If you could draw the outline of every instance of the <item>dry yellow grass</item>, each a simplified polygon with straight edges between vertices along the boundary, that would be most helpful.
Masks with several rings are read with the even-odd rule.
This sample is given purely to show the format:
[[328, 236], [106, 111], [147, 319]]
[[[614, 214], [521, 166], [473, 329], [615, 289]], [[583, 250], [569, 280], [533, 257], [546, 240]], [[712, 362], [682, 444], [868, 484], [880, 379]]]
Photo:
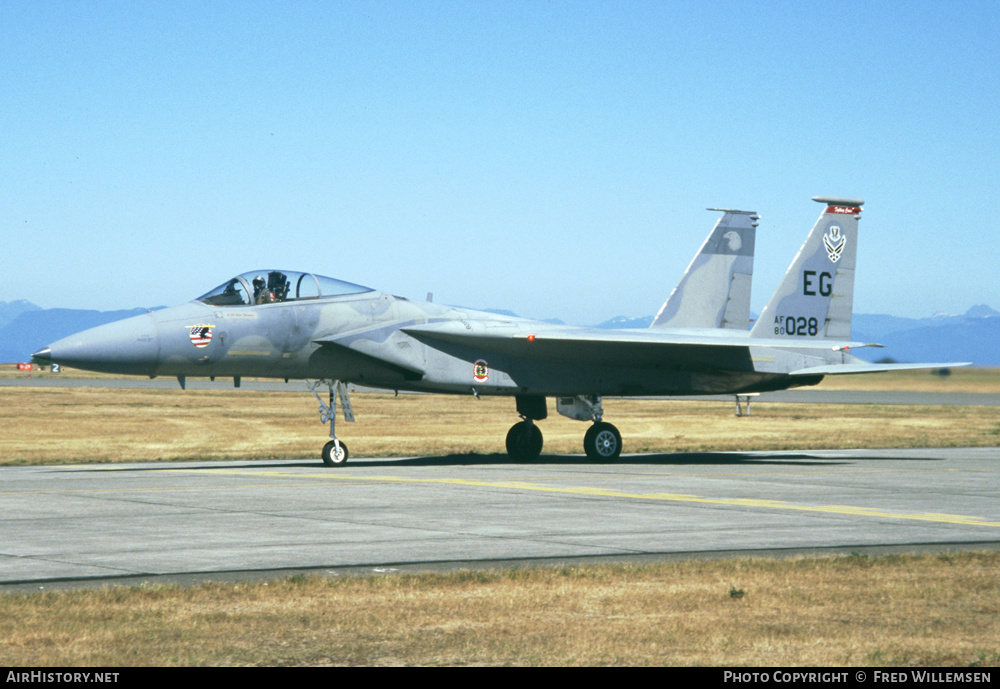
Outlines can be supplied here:
[[822, 390], [899, 391], [916, 392], [937, 392], [994, 394], [1000, 393], [1000, 369], [990, 368], [966, 367], [950, 369], [949, 374], [943, 377], [927, 370], [889, 372], [873, 374], [836, 376], [828, 376], [815, 388]]
[[[951, 369], [948, 376], [941, 376], [927, 370], [905, 371], [863, 375], [827, 376], [815, 389], [843, 390], [912, 391], [940, 392], [1000, 393], [1000, 368], [967, 367]], [[146, 377], [99, 373], [64, 367], [61, 374], [51, 374], [45, 368], [28, 373], [17, 371], [17, 364], [0, 364], [0, 378], [63, 378], [96, 380], [129, 378], [142, 380]], [[258, 380], [246, 377], [246, 381]]]
[[954, 555], [802, 558], [786, 560], [693, 561], [640, 566], [616, 565], [525, 570], [347, 578], [296, 577], [264, 584], [208, 585], [187, 588], [158, 586], [0, 596], [0, 664], [13, 666], [248, 665], [670, 665], [777, 666], [910, 665], [983, 666], [1000, 664], [1000, 553], [965, 553]]
[[[0, 387], [0, 464], [317, 457], [328, 430], [319, 423], [315, 399], [306, 393], [183, 390]], [[843, 405], [756, 403], [751, 417], [735, 418], [731, 403], [609, 399], [605, 401], [606, 416], [621, 429], [627, 452], [650, 453], [872, 447], [992, 446], [1000, 442], [1000, 407]], [[358, 393], [352, 395], [357, 422], [350, 425], [338, 420], [338, 433], [348, 444], [354, 457], [503, 453], [506, 430], [517, 419], [512, 399]], [[551, 413], [542, 423], [546, 454], [581, 454], [584, 424]]]

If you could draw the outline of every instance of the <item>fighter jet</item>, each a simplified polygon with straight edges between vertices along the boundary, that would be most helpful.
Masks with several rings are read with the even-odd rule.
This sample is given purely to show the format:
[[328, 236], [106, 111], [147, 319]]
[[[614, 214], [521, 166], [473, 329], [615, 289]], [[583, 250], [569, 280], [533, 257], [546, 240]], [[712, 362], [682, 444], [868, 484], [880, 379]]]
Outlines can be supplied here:
[[[330, 423], [330, 440], [321, 451], [324, 464], [334, 466], [348, 461], [348, 448], [335, 432], [338, 399], [346, 421], [354, 420], [346, 383], [383, 389], [453, 394], [511, 396], [522, 420], [512, 426], [505, 441], [511, 459], [526, 461], [538, 457], [544, 444], [538, 422], [548, 417], [547, 397], [556, 397], [556, 411], [569, 418], [591, 422], [582, 442], [588, 458], [614, 461], [622, 451], [621, 433], [603, 418], [602, 397], [749, 394], [816, 384], [826, 375], [967, 364], [870, 364], [848, 353], [851, 348], [875, 345], [850, 341], [860, 199], [813, 197], [826, 207], [752, 330], [747, 330], [756, 214], [749, 211], [726, 211], [649, 328], [615, 331], [559, 325], [407, 299], [356, 284], [307, 273], [282, 270], [252, 271], [232, 278], [189, 303], [94, 328], [63, 339], [35, 353], [35, 360], [103, 372], [177, 377], [183, 388], [187, 376], [233, 377], [236, 385], [245, 376], [306, 380], [320, 403], [321, 421]], [[316, 392], [323, 384], [329, 388], [328, 403]]]

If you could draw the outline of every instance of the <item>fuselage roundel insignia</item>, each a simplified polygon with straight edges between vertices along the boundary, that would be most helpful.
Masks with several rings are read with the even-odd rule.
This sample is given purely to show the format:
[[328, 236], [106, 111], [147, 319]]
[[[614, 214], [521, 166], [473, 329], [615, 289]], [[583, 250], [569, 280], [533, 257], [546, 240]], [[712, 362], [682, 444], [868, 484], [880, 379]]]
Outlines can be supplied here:
[[486, 382], [489, 377], [489, 371], [488, 364], [484, 359], [479, 359], [474, 363], [473, 372], [473, 377], [476, 382]]
[[198, 324], [200, 325], [190, 326], [190, 339], [193, 345], [198, 348], [203, 348], [208, 346], [212, 339], [212, 331], [213, 325]]

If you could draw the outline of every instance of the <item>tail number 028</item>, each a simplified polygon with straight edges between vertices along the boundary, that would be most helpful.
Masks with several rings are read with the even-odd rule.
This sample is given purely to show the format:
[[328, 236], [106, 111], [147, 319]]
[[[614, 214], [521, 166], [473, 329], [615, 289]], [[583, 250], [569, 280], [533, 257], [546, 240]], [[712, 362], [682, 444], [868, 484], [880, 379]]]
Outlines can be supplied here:
[[786, 316], [776, 318], [774, 331], [775, 335], [802, 336], [816, 336], [818, 333], [818, 319], [814, 317], [804, 317]]

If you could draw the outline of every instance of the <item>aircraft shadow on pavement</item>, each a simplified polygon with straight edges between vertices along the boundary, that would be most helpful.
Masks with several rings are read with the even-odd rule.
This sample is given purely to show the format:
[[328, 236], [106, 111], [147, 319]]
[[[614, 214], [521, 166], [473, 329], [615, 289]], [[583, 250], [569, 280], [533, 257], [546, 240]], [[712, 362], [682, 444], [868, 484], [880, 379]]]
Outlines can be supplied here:
[[612, 461], [591, 461], [584, 455], [543, 455], [532, 461], [515, 462], [505, 454], [460, 454], [392, 459], [355, 460], [345, 465], [368, 466], [432, 466], [493, 465], [542, 466], [553, 465], [591, 467], [633, 465], [769, 465], [824, 466], [854, 463], [858, 461], [916, 460], [925, 461], [942, 461], [937, 457], [908, 457], [868, 455], [859, 450], [857, 455], [845, 457], [826, 457], [810, 453], [710, 452], [655, 453], [627, 455]]
[[543, 455], [531, 461], [513, 461], [505, 454], [465, 454], [380, 460], [358, 460], [357, 465], [374, 466], [441, 466], [500, 465], [530, 467], [535, 466], [559, 466], [606, 467], [632, 465], [751, 464], [820, 464], [843, 463], [842, 460], [832, 460], [809, 455], [750, 455], [743, 453], [729, 453], [710, 452], [706, 453], [661, 453], [626, 456], [612, 461], [591, 461], [584, 455]]
[[[543, 455], [535, 460], [516, 462], [503, 453], [485, 454], [476, 453], [377, 459], [359, 458], [339, 467], [327, 468], [332, 472], [348, 471], [352, 468], [396, 467], [497, 466], [543, 467], [548, 466], [610, 467], [632, 465], [650, 466], [711, 465], [745, 465], [835, 466], [866, 461], [943, 461], [942, 457], [877, 456], [858, 450], [856, 455], [840, 457], [828, 457], [806, 453], [690, 452], [637, 454], [624, 456], [612, 461], [591, 461], [584, 455]], [[221, 468], [278, 469], [294, 467], [327, 469], [317, 459], [287, 460], [214, 461], [182, 467], [186, 471], [217, 470]], [[104, 465], [94, 471], [177, 471], [180, 467], [172, 463], [164, 464], [158, 463], [141, 466], [126, 466], [110, 468]]]

